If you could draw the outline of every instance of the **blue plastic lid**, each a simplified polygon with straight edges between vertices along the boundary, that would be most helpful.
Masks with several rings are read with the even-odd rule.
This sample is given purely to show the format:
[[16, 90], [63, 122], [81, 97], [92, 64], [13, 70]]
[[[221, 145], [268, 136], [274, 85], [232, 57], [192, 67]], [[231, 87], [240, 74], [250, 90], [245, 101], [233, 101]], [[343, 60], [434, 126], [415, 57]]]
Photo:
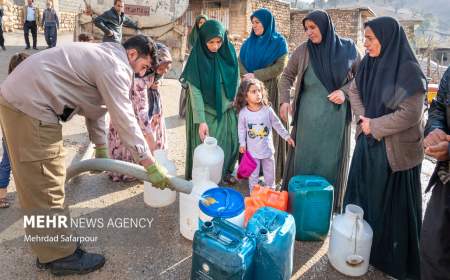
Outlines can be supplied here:
[[206, 205], [200, 201], [199, 203], [199, 207], [202, 212], [211, 217], [230, 218], [237, 216], [242, 213], [245, 209], [244, 197], [240, 193], [233, 189], [229, 188], [221, 187], [210, 189], [203, 193], [202, 198], [213, 198], [217, 201], [210, 205]]

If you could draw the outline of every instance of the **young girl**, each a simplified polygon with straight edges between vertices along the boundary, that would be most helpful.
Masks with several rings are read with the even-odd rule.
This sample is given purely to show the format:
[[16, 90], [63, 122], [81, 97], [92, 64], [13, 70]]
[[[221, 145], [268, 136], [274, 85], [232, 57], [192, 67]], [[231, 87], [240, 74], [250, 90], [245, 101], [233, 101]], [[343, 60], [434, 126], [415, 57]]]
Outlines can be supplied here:
[[[11, 205], [7, 199], [7, 186], [9, 186], [11, 169], [10, 162], [6, 146], [5, 138], [2, 138], [3, 157], [0, 163], [0, 208], [7, 208]], [[18, 65], [29, 56], [27, 53], [17, 53], [11, 57], [8, 70], [9, 75], [16, 67]]]
[[256, 79], [246, 79], [241, 82], [236, 100], [236, 106], [239, 113], [238, 129], [240, 148], [240, 153], [244, 153], [248, 150], [257, 163], [257, 167], [251, 175], [249, 179], [249, 185], [250, 191], [258, 182], [261, 165], [264, 175], [265, 185], [271, 188], [275, 188], [275, 168], [274, 149], [272, 137], [272, 128], [274, 128], [281, 137], [290, 145], [294, 147], [295, 143], [269, 104], [266, 91], [262, 82]]

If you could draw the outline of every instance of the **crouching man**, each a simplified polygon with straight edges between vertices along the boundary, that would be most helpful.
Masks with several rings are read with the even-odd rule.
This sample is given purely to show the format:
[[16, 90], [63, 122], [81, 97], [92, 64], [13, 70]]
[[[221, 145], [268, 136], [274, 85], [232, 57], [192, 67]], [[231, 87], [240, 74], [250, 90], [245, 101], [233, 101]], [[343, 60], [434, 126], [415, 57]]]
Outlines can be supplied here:
[[[64, 209], [65, 189], [65, 165], [61, 122], [69, 121], [75, 114], [84, 115], [90, 139], [96, 146], [97, 156], [101, 157], [107, 154], [106, 145], [106, 123], [105, 116], [107, 111], [118, 130], [122, 140], [132, 153], [136, 161], [146, 168], [150, 180], [154, 186], [165, 188], [169, 183], [166, 170], [155, 163], [134, 114], [129, 94], [135, 72], [142, 75], [157, 61], [155, 43], [145, 36], [139, 35], [129, 39], [122, 45], [114, 43], [93, 44], [87, 43], [73, 43], [43, 51], [30, 57], [17, 67], [0, 86], [0, 119], [8, 149], [20, 204], [26, 213], [33, 215], [51, 209]], [[54, 243], [32, 242], [31, 247], [37, 258], [37, 267], [49, 269], [54, 275], [84, 274], [95, 270], [103, 266], [105, 259], [102, 255], [85, 252], [74, 243], [66, 242]], [[43, 230], [25, 227], [26, 234], [33, 236], [46, 234]], [[60, 228], [56, 230], [59, 234], [70, 235], [69, 229]]]

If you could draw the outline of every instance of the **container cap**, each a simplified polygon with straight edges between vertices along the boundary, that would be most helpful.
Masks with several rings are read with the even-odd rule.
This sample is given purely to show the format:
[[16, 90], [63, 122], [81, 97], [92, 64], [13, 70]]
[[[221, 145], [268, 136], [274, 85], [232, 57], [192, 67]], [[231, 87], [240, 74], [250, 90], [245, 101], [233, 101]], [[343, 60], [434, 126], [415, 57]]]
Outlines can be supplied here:
[[203, 193], [202, 198], [211, 198], [215, 199], [215, 203], [208, 205], [204, 205], [200, 200], [199, 205], [200, 210], [205, 214], [211, 217], [230, 218], [237, 216], [243, 212], [245, 208], [244, 197], [240, 193], [233, 189], [222, 187], [210, 189]]

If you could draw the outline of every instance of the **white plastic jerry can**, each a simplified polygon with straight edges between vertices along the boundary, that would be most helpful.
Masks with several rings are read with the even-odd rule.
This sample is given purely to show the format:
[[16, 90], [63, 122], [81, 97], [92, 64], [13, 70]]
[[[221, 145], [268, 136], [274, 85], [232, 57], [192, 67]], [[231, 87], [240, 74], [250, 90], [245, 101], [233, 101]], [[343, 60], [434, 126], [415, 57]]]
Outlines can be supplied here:
[[353, 204], [348, 204], [345, 208], [345, 213], [335, 217], [332, 224], [328, 255], [331, 264], [335, 269], [344, 274], [349, 276], [358, 277], [364, 275], [368, 270], [373, 234], [373, 232], [369, 224], [363, 219], [364, 213], [362, 208]]
[[[144, 181], [144, 202], [148, 205], [155, 208], [164, 207], [169, 205], [176, 201], [176, 192], [166, 188], [166, 189], [162, 190], [158, 188], [151, 186], [153, 185], [149, 182]], [[176, 174], [176, 166], [173, 162], [168, 159], [166, 150], [154, 150], [154, 156], [157, 162], [164, 167], [165, 167], [170, 175], [175, 176]]]
[[209, 170], [209, 178], [217, 184], [221, 181], [224, 159], [224, 153], [221, 147], [217, 145], [217, 139], [212, 137], [206, 137], [203, 143], [196, 147], [194, 151], [193, 162], [193, 169], [200, 167], [207, 167]]
[[180, 215], [180, 231], [183, 236], [184, 237], [189, 240], [193, 240], [195, 232], [199, 226], [198, 220], [200, 211], [198, 205], [202, 194], [206, 191], [212, 188], [216, 188], [217, 184], [213, 182], [209, 179], [209, 169], [205, 167], [199, 167], [193, 169], [192, 176], [193, 188], [191, 194], [180, 193], [179, 213]]

